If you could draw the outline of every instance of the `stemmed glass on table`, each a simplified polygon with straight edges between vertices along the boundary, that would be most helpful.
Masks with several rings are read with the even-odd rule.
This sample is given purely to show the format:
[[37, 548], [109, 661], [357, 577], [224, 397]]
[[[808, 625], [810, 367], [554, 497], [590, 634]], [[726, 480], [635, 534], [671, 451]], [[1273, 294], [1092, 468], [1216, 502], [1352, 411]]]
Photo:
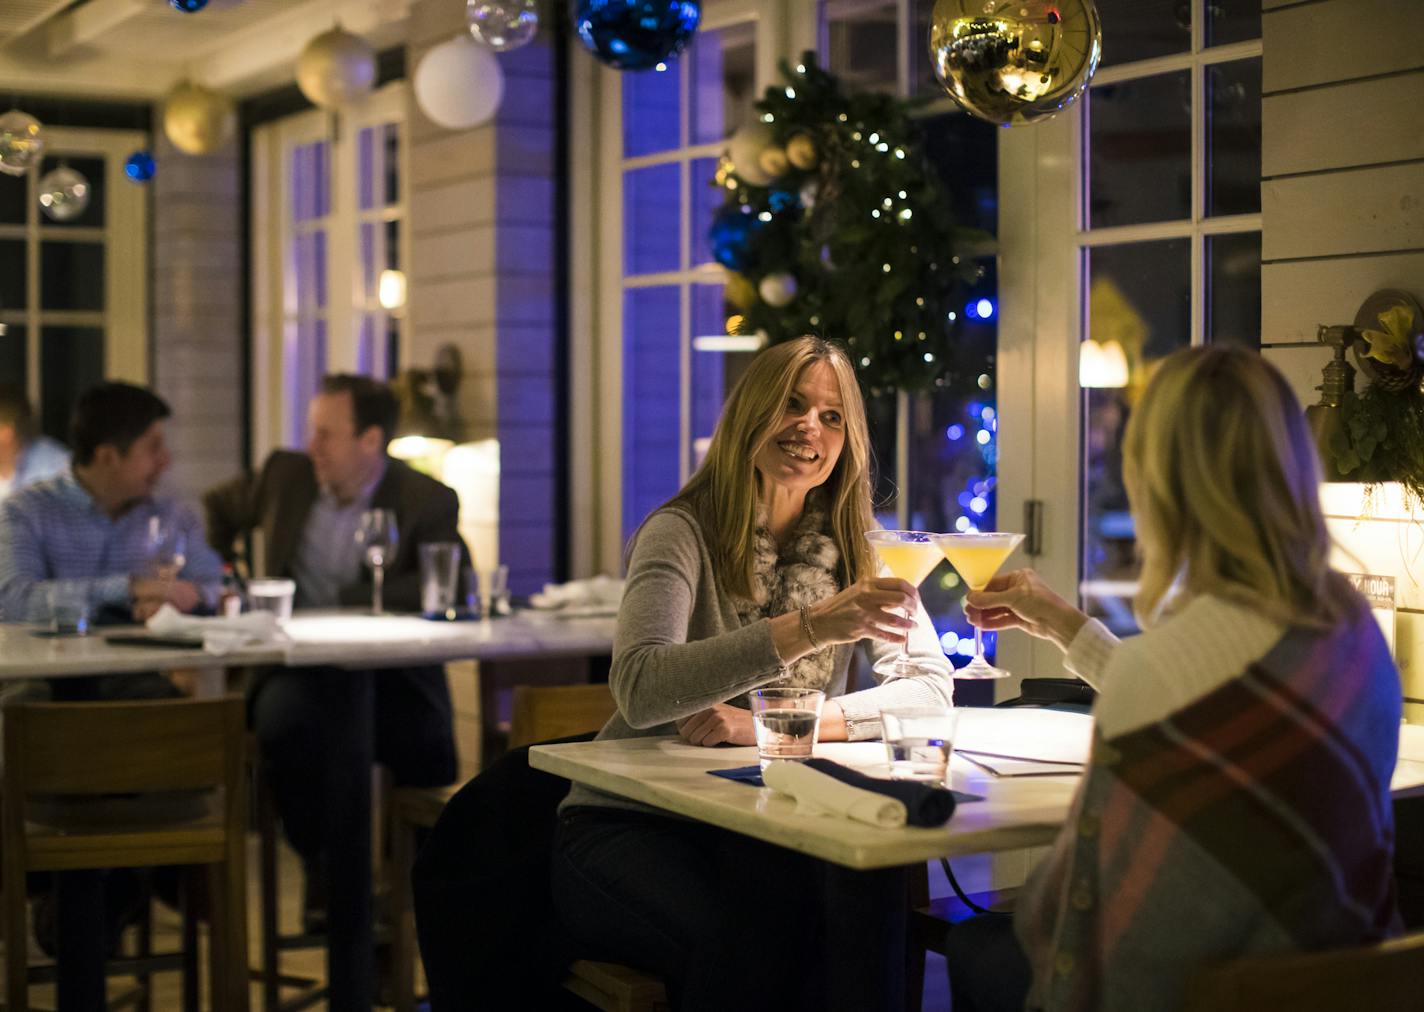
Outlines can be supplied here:
[[357, 543], [364, 547], [364, 562], [372, 568], [373, 578], [373, 594], [372, 615], [383, 615], [382, 599], [383, 570], [394, 555], [398, 542], [395, 511], [387, 509], [370, 509], [363, 512], [355, 535]]
[[[972, 532], [931, 535], [935, 543], [972, 591], [982, 591], [996, 574], [1004, 562], [1026, 536], [1018, 533], [988, 532]], [[991, 665], [985, 660], [982, 639], [982, 631], [976, 624], [974, 628], [975, 642], [975, 656], [969, 664], [955, 672], [955, 677], [963, 679], [987, 679], [1008, 677], [1011, 672]]]
[[146, 548], [147, 562], [150, 577], [169, 582], [176, 579], [186, 562], [186, 537], [183, 531], [175, 526], [170, 520], [156, 514], [149, 517]]
[[[882, 564], [896, 577], [918, 587], [923, 580], [943, 559], [943, 553], [934, 540], [935, 534], [917, 531], [873, 530], [865, 532], [866, 538], [874, 548]], [[901, 678], [933, 673], [936, 669], [908, 655], [908, 636], [897, 656], [883, 658], [874, 665], [874, 671], [888, 678]]]

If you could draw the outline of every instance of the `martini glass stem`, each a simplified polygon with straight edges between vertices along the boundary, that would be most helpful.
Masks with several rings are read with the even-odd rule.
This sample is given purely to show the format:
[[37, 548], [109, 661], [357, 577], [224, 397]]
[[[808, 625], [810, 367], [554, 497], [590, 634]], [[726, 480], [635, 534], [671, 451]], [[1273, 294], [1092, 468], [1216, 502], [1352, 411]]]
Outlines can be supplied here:
[[373, 565], [373, 603], [372, 614], [378, 616], [383, 614], [383, 565]]
[[975, 652], [974, 664], [987, 664], [984, 655], [984, 651], [982, 639], [982, 630], [977, 624], [974, 628]]

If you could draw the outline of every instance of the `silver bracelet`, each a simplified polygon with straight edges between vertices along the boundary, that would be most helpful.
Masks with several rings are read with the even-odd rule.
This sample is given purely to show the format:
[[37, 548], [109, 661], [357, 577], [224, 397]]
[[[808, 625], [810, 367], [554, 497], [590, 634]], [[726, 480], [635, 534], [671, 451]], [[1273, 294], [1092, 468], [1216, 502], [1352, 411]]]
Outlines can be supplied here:
[[799, 610], [800, 622], [800, 626], [803, 633], [810, 644], [813, 652], [818, 652], [824, 647], [817, 639], [814, 634], [811, 625], [808, 612], [808, 607], [802, 606]]

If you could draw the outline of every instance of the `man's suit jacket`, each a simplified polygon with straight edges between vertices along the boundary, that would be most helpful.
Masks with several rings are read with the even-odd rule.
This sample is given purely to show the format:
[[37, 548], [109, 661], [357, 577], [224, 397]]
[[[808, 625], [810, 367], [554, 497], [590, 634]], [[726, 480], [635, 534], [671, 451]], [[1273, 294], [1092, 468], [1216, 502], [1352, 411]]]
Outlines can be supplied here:
[[[237, 541], [255, 529], [263, 532], [263, 565], [253, 570], [269, 577], [290, 577], [309, 512], [320, 494], [313, 467], [306, 453], [276, 450], [268, 459], [258, 475], [244, 475], [209, 491], [204, 498], [209, 543], [230, 563], [239, 556]], [[459, 507], [456, 494], [449, 487], [395, 459], [388, 459], [385, 475], [373, 492], [370, 507], [395, 510], [398, 532], [396, 553], [385, 569], [383, 600], [394, 611], [419, 611], [420, 604], [419, 544], [435, 542], [460, 542], [466, 565], [470, 556], [457, 530]], [[363, 566], [361, 579], [339, 590], [341, 605], [366, 605], [371, 601], [372, 587], [370, 571]]]

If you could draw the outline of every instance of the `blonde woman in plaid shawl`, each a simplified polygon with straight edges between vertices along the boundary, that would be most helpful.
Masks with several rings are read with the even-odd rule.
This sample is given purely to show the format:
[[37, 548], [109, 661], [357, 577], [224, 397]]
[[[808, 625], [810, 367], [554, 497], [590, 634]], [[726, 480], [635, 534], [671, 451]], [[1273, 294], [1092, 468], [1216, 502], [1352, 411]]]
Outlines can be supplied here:
[[1142, 1011], [1179, 1009], [1189, 980], [1206, 964], [1247, 954], [1314, 950], [1375, 941], [1398, 931], [1392, 868], [1394, 829], [1389, 791], [1401, 714], [1400, 678], [1365, 602], [1328, 566], [1329, 539], [1319, 507], [1317, 457], [1300, 409], [1282, 376], [1255, 353], [1217, 346], [1180, 351], [1158, 364], [1124, 436], [1124, 475], [1141, 546], [1142, 577], [1134, 608], [1145, 633], [1122, 642], [1050, 590], [1031, 570], [1003, 574], [969, 600], [970, 619], [986, 629], [1022, 629], [1060, 645], [1069, 668], [1099, 689], [1092, 760], [1065, 826], [1046, 860], [1030, 876], [1013, 919], [983, 917], [959, 926], [949, 968], [956, 1012], [1009, 1009]]

